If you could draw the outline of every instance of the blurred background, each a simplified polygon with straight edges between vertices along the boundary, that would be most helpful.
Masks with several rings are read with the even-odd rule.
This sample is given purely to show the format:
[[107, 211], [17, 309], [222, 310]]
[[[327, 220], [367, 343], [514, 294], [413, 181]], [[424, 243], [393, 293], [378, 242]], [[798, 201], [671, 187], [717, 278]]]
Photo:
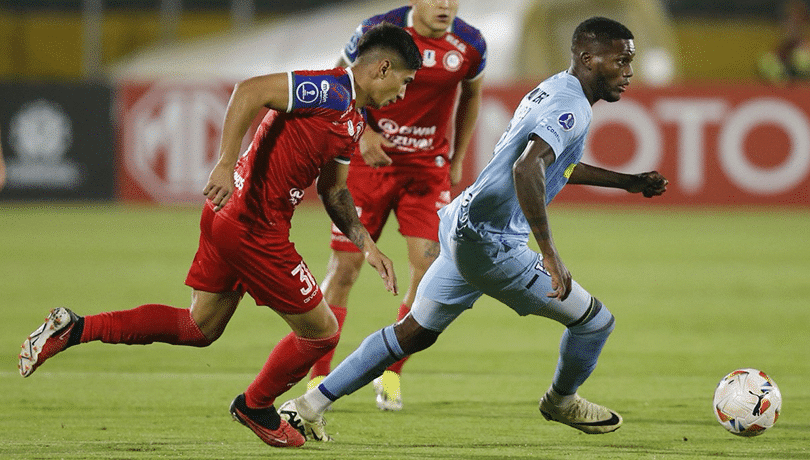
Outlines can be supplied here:
[[[196, 203], [216, 155], [221, 123], [233, 83], [256, 74], [299, 69], [332, 67], [356, 26], [365, 18], [407, 3], [403, 1], [245, 0], [1, 0], [0, 15], [0, 128], [7, 178], [0, 200], [120, 200], [165, 203]], [[803, 80], [810, 75], [810, 47], [807, 43], [808, 6], [805, 0], [500, 0], [496, 2], [461, 1], [459, 16], [481, 30], [489, 45], [484, 102], [463, 185], [467, 185], [485, 163], [519, 99], [540, 80], [568, 67], [571, 34], [576, 24], [593, 15], [609, 16], [626, 24], [636, 35], [637, 55], [632, 89], [616, 104], [597, 103], [585, 161], [621, 170], [658, 169], [671, 179], [670, 193], [656, 204], [769, 204], [809, 206], [810, 202], [810, 93]], [[561, 194], [561, 201], [624, 202], [627, 196], [577, 189]]]

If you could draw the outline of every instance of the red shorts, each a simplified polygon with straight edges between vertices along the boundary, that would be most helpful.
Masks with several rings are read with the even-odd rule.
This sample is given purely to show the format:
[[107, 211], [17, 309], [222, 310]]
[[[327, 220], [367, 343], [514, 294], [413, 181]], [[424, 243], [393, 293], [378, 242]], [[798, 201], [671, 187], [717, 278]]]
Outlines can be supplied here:
[[[449, 163], [445, 161], [440, 165], [405, 167], [389, 166], [375, 169], [362, 163], [352, 163], [347, 182], [362, 223], [369, 232], [373, 240], [377, 241], [392, 210], [399, 224], [399, 232], [403, 235], [438, 241], [439, 218], [436, 212], [450, 201]], [[357, 247], [332, 224], [331, 248], [339, 251], [358, 252]]]
[[322, 301], [322, 294], [318, 285], [302, 258], [297, 252], [286, 230], [275, 234], [268, 232], [257, 233], [236, 222], [217, 215], [207, 201], [203, 210], [200, 225], [201, 230], [199, 246], [186, 279], [186, 284], [195, 289], [213, 293], [230, 292], [249, 293], [258, 305], [265, 305], [279, 312], [290, 314], [304, 313], [316, 307]]

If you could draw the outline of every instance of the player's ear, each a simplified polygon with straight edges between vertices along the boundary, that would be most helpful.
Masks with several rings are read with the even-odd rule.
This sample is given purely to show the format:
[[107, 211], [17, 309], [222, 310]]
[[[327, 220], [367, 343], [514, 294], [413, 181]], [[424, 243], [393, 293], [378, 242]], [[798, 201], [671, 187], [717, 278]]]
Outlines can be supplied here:
[[379, 62], [378, 67], [378, 74], [380, 78], [381, 79], [385, 78], [391, 69], [391, 61], [387, 59], [384, 59]]
[[592, 69], [594, 62], [594, 55], [587, 51], [580, 51], [578, 58], [580, 62], [583, 66], [589, 70], [593, 70]]

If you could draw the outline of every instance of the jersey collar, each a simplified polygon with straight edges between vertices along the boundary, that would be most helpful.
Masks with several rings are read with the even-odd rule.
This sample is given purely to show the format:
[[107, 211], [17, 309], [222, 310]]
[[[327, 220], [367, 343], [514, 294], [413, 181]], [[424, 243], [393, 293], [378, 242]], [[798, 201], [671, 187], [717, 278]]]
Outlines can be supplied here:
[[346, 67], [345, 70], [346, 70], [350, 80], [350, 85], [352, 93], [352, 101], [356, 101], [355, 83], [353, 73], [351, 67]]

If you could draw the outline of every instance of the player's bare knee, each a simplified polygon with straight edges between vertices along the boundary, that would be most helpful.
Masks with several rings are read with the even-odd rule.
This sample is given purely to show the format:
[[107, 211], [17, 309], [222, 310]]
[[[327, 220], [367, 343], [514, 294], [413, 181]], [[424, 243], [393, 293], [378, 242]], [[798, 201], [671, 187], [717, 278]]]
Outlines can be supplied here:
[[394, 330], [401, 349], [407, 356], [416, 353], [432, 346], [436, 341], [440, 333], [425, 328], [418, 324], [410, 314], [394, 326]]

